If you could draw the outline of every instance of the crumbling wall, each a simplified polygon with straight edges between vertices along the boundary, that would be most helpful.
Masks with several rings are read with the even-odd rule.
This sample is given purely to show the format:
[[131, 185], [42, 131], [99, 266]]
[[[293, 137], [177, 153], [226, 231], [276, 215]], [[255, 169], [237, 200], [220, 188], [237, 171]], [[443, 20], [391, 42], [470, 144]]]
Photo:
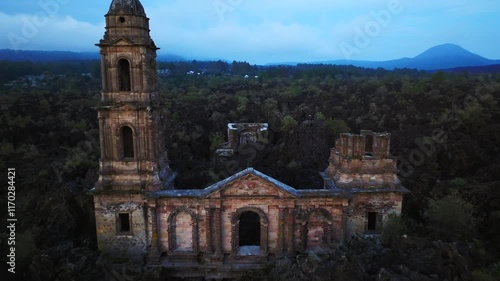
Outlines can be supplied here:
[[264, 142], [268, 140], [268, 123], [228, 123], [228, 148], [237, 149], [240, 144], [240, 137], [244, 134], [252, 134], [255, 138], [255, 142]]
[[[95, 194], [94, 200], [98, 248], [103, 251], [108, 253], [115, 257], [129, 258], [136, 262], [143, 262], [143, 255], [147, 253], [149, 241], [146, 230], [148, 229], [147, 222], [147, 214], [144, 213], [143, 197], [140, 195], [129, 194], [125, 195], [105, 195]], [[118, 217], [120, 213], [126, 213], [130, 215], [130, 231], [127, 233], [120, 233]]]
[[160, 201], [157, 205], [158, 221], [159, 243], [161, 252], [169, 254], [189, 254], [193, 255], [198, 254], [198, 251], [206, 251], [203, 238], [206, 233], [204, 217], [204, 213], [197, 199], [179, 198], [172, 198], [172, 199]]
[[363, 234], [367, 233], [374, 234], [380, 234], [381, 229], [377, 229], [376, 231], [370, 233], [368, 230], [368, 212], [374, 212], [381, 216], [380, 228], [382, 228], [389, 214], [393, 213], [397, 214], [401, 214], [403, 194], [399, 193], [359, 193], [354, 196], [349, 206], [349, 208], [346, 229], [348, 238], [355, 234]]
[[390, 156], [390, 134], [386, 133], [374, 133], [370, 131], [361, 131], [361, 135], [347, 134], [341, 134], [340, 138], [336, 140], [336, 145], [331, 150], [329, 161], [329, 165], [325, 172], [329, 177], [333, 179], [338, 187], [343, 188], [372, 188], [398, 188], [402, 185], [397, 176], [397, 166], [396, 159]]

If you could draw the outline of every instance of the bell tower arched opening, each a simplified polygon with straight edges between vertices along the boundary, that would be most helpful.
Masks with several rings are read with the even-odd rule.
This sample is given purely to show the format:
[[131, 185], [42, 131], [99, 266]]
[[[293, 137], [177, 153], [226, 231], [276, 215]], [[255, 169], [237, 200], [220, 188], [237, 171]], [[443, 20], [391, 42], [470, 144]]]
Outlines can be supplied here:
[[130, 91], [131, 89], [130, 65], [129, 61], [125, 59], [120, 59], [118, 62], [118, 79], [119, 91]]
[[124, 159], [130, 159], [135, 157], [134, 144], [133, 131], [130, 127], [126, 126], [123, 126], [121, 130], [122, 150], [122, 155]]

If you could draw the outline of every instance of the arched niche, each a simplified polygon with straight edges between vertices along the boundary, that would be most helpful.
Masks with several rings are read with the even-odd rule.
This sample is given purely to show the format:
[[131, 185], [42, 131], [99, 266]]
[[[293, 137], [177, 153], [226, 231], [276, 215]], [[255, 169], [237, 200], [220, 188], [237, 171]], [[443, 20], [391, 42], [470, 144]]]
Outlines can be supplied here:
[[198, 252], [198, 220], [196, 215], [193, 210], [183, 207], [175, 209], [169, 216], [168, 219], [168, 234], [169, 250], [175, 253], [194, 253]]
[[333, 219], [330, 213], [326, 210], [322, 208], [316, 208], [311, 210], [306, 214], [302, 223], [302, 250], [309, 251], [319, 251], [324, 250], [331, 243], [332, 229], [332, 223]]

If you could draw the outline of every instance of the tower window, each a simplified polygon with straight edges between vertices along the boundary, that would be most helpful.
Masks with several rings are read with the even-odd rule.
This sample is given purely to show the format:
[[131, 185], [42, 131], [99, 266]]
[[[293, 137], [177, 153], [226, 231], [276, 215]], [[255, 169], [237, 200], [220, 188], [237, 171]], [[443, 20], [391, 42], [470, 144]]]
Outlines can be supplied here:
[[124, 233], [129, 232], [131, 231], [130, 214], [128, 213], [120, 213], [118, 216], [118, 221], [117, 226], [119, 234], [120, 233]]
[[125, 59], [120, 59], [118, 63], [118, 68], [119, 90], [122, 91], [130, 91], [131, 89], [130, 65], [130, 63]]
[[365, 138], [365, 155], [368, 156], [373, 156], [373, 135], [366, 135]]
[[126, 21], [124, 17], [120, 17], [119, 20], [121, 23], [125, 23], [125, 21]]
[[134, 158], [134, 147], [133, 132], [131, 128], [127, 126], [124, 126], [121, 130], [122, 144], [123, 154], [123, 158]]

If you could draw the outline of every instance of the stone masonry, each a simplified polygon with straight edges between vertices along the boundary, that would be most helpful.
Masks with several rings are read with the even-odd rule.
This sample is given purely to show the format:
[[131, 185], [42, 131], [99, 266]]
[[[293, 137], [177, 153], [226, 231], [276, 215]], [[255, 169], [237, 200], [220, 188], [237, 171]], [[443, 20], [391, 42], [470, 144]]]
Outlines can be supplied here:
[[[94, 198], [98, 248], [119, 260], [127, 260], [165, 268], [171, 276], [185, 277], [228, 278], [247, 270], [262, 268], [271, 258], [308, 251], [322, 252], [334, 250], [354, 235], [379, 234], [388, 214], [401, 212], [403, 194], [408, 192], [397, 179], [395, 159], [390, 156], [390, 134], [362, 131], [360, 135], [342, 134], [331, 151], [328, 168], [321, 175], [325, 182], [322, 189], [295, 189], [250, 167], [210, 187], [190, 190], [176, 190], [172, 183], [175, 175], [168, 166], [163, 123], [158, 104], [158, 82], [156, 76], [156, 47], [149, 35], [149, 21], [139, 0], [113, 0], [106, 18], [106, 33], [98, 45], [101, 52], [103, 83], [101, 104], [98, 110], [101, 152], [99, 179], [94, 190]], [[230, 124], [230, 142], [255, 141], [267, 137], [267, 124], [235, 126]]]

